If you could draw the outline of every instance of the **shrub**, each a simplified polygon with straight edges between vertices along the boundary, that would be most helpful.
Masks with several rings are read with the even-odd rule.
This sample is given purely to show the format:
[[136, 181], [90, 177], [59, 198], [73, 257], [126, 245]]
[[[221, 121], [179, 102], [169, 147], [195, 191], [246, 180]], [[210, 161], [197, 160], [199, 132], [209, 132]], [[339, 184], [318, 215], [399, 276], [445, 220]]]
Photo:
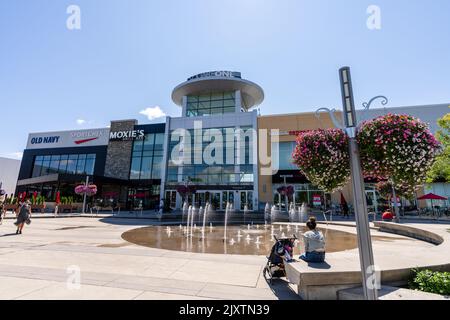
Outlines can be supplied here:
[[423, 270], [413, 269], [414, 274], [414, 278], [410, 282], [410, 288], [416, 290], [443, 295], [450, 295], [450, 272], [434, 272], [430, 270]]

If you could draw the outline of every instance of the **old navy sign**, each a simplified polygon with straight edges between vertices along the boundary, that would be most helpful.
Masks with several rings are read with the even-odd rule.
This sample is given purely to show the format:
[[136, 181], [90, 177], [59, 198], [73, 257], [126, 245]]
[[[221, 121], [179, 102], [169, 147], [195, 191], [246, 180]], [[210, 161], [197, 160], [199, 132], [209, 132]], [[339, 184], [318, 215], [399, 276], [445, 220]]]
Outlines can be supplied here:
[[140, 140], [144, 139], [145, 135], [144, 130], [130, 130], [126, 131], [120, 131], [110, 132], [110, 141], [121, 141], [136, 140]]
[[240, 72], [226, 71], [210, 71], [212, 72], [207, 72], [199, 74], [198, 74], [187, 79], [187, 81], [204, 78], [218, 77], [233, 78], [237, 78], [241, 79], [241, 74]]
[[44, 137], [37, 137], [31, 138], [31, 144], [47, 144], [58, 143], [60, 136], [46, 136]]

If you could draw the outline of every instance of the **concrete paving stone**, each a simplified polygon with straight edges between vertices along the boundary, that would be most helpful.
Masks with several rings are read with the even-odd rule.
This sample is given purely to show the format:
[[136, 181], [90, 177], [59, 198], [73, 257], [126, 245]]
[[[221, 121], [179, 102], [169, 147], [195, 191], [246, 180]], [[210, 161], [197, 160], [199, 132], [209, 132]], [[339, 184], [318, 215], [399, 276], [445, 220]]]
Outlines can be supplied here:
[[140, 295], [133, 300], [214, 300], [211, 298], [204, 297], [200, 297], [193, 295], [172, 294], [159, 292], [145, 291]]
[[79, 289], [70, 289], [66, 283], [53, 283], [50, 285], [19, 297], [23, 300], [97, 300], [131, 300], [142, 294], [142, 291], [118, 288], [81, 284]]
[[171, 274], [169, 278], [174, 279], [196, 281], [216, 283], [245, 286], [255, 287], [257, 282], [261, 266], [248, 265], [232, 263], [221, 263], [206, 261], [191, 260], [186, 266]]
[[281, 299], [286, 300], [288, 299], [299, 300], [299, 296], [288, 287], [286, 282], [285, 285], [275, 286], [271, 289], [266, 289], [252, 288], [237, 286], [217, 284], [207, 284], [200, 292], [197, 296], [201, 296], [219, 299], [244, 300], [272, 300]]
[[4, 276], [0, 276], [0, 299], [7, 299], [9, 300], [17, 298], [24, 295], [46, 287], [52, 284], [51, 282], [43, 280], [29, 279], [25, 278]]

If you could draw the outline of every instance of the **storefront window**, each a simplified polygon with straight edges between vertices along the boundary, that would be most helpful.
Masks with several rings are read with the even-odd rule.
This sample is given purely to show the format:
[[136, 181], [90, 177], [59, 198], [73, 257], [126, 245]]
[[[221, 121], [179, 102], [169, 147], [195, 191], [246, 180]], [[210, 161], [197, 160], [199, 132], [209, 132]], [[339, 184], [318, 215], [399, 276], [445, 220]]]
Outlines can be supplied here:
[[69, 155], [58, 155], [36, 156], [34, 161], [32, 177], [36, 177], [59, 173], [78, 174], [84, 174], [93, 175], [94, 171], [96, 155], [94, 154], [73, 154]]
[[145, 139], [134, 141], [133, 146], [132, 162], [130, 172], [130, 179], [134, 180], [155, 179], [161, 179], [161, 171], [164, 137], [164, 133], [151, 133], [145, 135]]
[[235, 96], [234, 92], [221, 92], [217, 93], [212, 93], [195, 96], [188, 96], [187, 105], [187, 117], [206, 116], [212, 115], [216, 115], [235, 112]]

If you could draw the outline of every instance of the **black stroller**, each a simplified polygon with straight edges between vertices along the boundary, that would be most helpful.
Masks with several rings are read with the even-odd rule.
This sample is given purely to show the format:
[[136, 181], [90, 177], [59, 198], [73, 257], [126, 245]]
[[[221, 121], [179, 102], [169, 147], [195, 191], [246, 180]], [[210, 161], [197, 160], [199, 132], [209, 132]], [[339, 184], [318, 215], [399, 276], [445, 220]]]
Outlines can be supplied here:
[[[292, 235], [294, 236], [290, 238], [285, 237], [283, 238], [278, 238], [274, 236], [275, 241], [276, 241], [271, 250], [270, 254], [267, 258], [267, 263], [263, 271], [263, 274], [267, 282], [269, 280], [271, 285], [273, 278], [280, 278], [286, 276], [285, 270], [284, 261], [283, 257], [290, 257], [292, 260], [293, 254], [293, 249], [295, 245], [295, 242], [297, 239], [296, 235]], [[268, 274], [268, 277], [265, 275]]]

